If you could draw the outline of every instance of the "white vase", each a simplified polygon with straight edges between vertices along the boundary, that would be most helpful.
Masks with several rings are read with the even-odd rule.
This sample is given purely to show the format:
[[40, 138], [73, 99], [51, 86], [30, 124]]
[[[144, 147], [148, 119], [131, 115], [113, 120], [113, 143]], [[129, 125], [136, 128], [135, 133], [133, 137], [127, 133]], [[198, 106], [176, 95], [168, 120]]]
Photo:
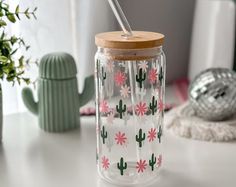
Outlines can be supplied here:
[[189, 72], [189, 79], [191, 80], [199, 73], [207, 68], [218, 67], [233, 68], [234, 52], [235, 23], [235, 2], [232, 0], [197, 0], [194, 19], [192, 38], [190, 57]]

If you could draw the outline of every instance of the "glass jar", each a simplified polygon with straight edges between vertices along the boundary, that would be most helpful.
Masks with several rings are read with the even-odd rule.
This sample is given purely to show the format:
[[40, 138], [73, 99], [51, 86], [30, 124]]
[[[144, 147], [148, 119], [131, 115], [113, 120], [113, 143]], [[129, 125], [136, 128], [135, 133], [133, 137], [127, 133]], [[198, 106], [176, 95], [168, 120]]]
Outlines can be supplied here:
[[146, 32], [134, 32], [133, 38], [123, 38], [121, 32], [110, 32], [96, 35], [96, 45], [99, 47], [95, 57], [96, 107], [97, 147], [97, 164], [99, 173], [102, 178], [109, 182], [121, 185], [129, 185], [146, 184], [156, 179], [162, 164], [162, 132], [163, 126], [165, 83], [165, 56], [162, 47], [164, 35], [158, 33]]

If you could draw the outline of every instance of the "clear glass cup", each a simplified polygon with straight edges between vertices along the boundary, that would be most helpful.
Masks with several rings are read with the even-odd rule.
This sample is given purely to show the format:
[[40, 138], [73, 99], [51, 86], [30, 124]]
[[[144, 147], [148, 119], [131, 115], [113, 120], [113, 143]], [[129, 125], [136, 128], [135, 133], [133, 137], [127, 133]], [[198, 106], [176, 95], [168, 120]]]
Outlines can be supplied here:
[[165, 56], [161, 46], [156, 47], [141, 49], [119, 49], [99, 47], [95, 57], [96, 103], [97, 150], [97, 164], [99, 173], [102, 178], [109, 182], [121, 185], [129, 185], [146, 184], [158, 178], [159, 169], [162, 164], [162, 137], [164, 110], [165, 80]]

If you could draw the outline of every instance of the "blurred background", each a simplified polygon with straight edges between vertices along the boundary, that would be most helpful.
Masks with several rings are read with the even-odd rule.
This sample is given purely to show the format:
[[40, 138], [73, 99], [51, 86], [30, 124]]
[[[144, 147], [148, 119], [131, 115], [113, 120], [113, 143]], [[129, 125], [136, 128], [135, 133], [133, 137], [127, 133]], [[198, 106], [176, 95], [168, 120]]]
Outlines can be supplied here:
[[[192, 80], [200, 71], [210, 67], [222, 67], [233, 68], [234, 64], [235, 26], [235, 2], [231, 0], [126, 0], [119, 1], [125, 12], [133, 30], [141, 30], [159, 32], [163, 33], [166, 37], [164, 47], [167, 58], [167, 96], [175, 105], [186, 99], [186, 92], [188, 81]], [[94, 64], [94, 55], [96, 51], [96, 47], [94, 43], [94, 37], [96, 33], [117, 30], [121, 30], [118, 25], [114, 16], [106, 0], [15, 0], [10, 2], [13, 6], [19, 3], [22, 8], [27, 7], [39, 7], [36, 14], [38, 19], [34, 21], [29, 21], [24, 19], [10, 28], [12, 33], [23, 36], [31, 48], [28, 53], [32, 59], [39, 59], [47, 53], [58, 51], [63, 51], [68, 52], [73, 55], [77, 62], [79, 86], [81, 91], [83, 87], [84, 78], [89, 75], [93, 74]], [[5, 114], [25, 111], [21, 98], [21, 86], [12, 87], [10, 83], [4, 82], [2, 86], [3, 88], [3, 110]], [[37, 67], [32, 67], [28, 70], [28, 74], [36, 79], [38, 70]]]

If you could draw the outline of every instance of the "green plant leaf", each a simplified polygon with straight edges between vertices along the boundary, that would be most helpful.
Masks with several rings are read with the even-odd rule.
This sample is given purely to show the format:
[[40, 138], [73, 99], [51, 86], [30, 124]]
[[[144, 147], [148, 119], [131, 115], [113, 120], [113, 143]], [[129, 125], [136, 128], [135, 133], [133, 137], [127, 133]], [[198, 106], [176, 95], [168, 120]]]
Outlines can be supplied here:
[[19, 6], [18, 4], [15, 10], [15, 13], [18, 14], [19, 12]]
[[14, 36], [12, 36], [10, 40], [11, 44], [13, 45], [17, 42], [18, 38]]
[[23, 49], [27, 51], [29, 49], [29, 45], [26, 44], [23, 39], [15, 36], [10, 33], [6, 32], [4, 32], [4, 27], [8, 27], [9, 22], [14, 23], [18, 20], [20, 20], [21, 13], [22, 14], [24, 15], [29, 19], [34, 17], [36, 20], [36, 16], [35, 13], [37, 9], [37, 7], [35, 7], [32, 12], [28, 7], [23, 13], [20, 9], [19, 5], [16, 6], [14, 11], [12, 13], [10, 10], [9, 2], [11, 1], [0, 0], [0, 30], [1, 28], [0, 35], [0, 80], [6, 79], [8, 81], [13, 83], [13, 86], [17, 81], [19, 85], [22, 81], [28, 84], [30, 83], [30, 79], [26, 77], [24, 77], [24, 70], [26, 66], [29, 62], [29, 59], [25, 59], [24, 55], [19, 58], [15, 56], [18, 50]]
[[8, 58], [4, 56], [0, 56], [0, 62], [3, 62], [4, 63], [8, 61]]
[[0, 27], [5, 26], [7, 25], [5, 21], [4, 20], [0, 20]]
[[37, 18], [34, 12], [32, 14], [35, 20], [37, 20]]
[[26, 46], [25, 50], [26, 49], [27, 52], [30, 48], [30, 46]]
[[19, 6], [18, 4], [15, 10], [15, 14], [20, 21], [19, 12]]
[[13, 14], [9, 13], [8, 15], [7, 13], [7, 17], [10, 22], [15, 23], [16, 21], [15, 16]]
[[24, 13], [27, 18], [30, 19], [30, 17], [29, 8], [27, 8]]
[[1, 35], [1, 36], [2, 41], [5, 36], [5, 32], [3, 31]]
[[4, 15], [2, 9], [0, 9], [0, 17], [3, 17]]
[[28, 78], [23, 78], [24, 81], [27, 85], [30, 84], [30, 79]]
[[11, 54], [12, 55], [13, 55], [19, 50], [17, 49], [16, 49], [12, 51]]

